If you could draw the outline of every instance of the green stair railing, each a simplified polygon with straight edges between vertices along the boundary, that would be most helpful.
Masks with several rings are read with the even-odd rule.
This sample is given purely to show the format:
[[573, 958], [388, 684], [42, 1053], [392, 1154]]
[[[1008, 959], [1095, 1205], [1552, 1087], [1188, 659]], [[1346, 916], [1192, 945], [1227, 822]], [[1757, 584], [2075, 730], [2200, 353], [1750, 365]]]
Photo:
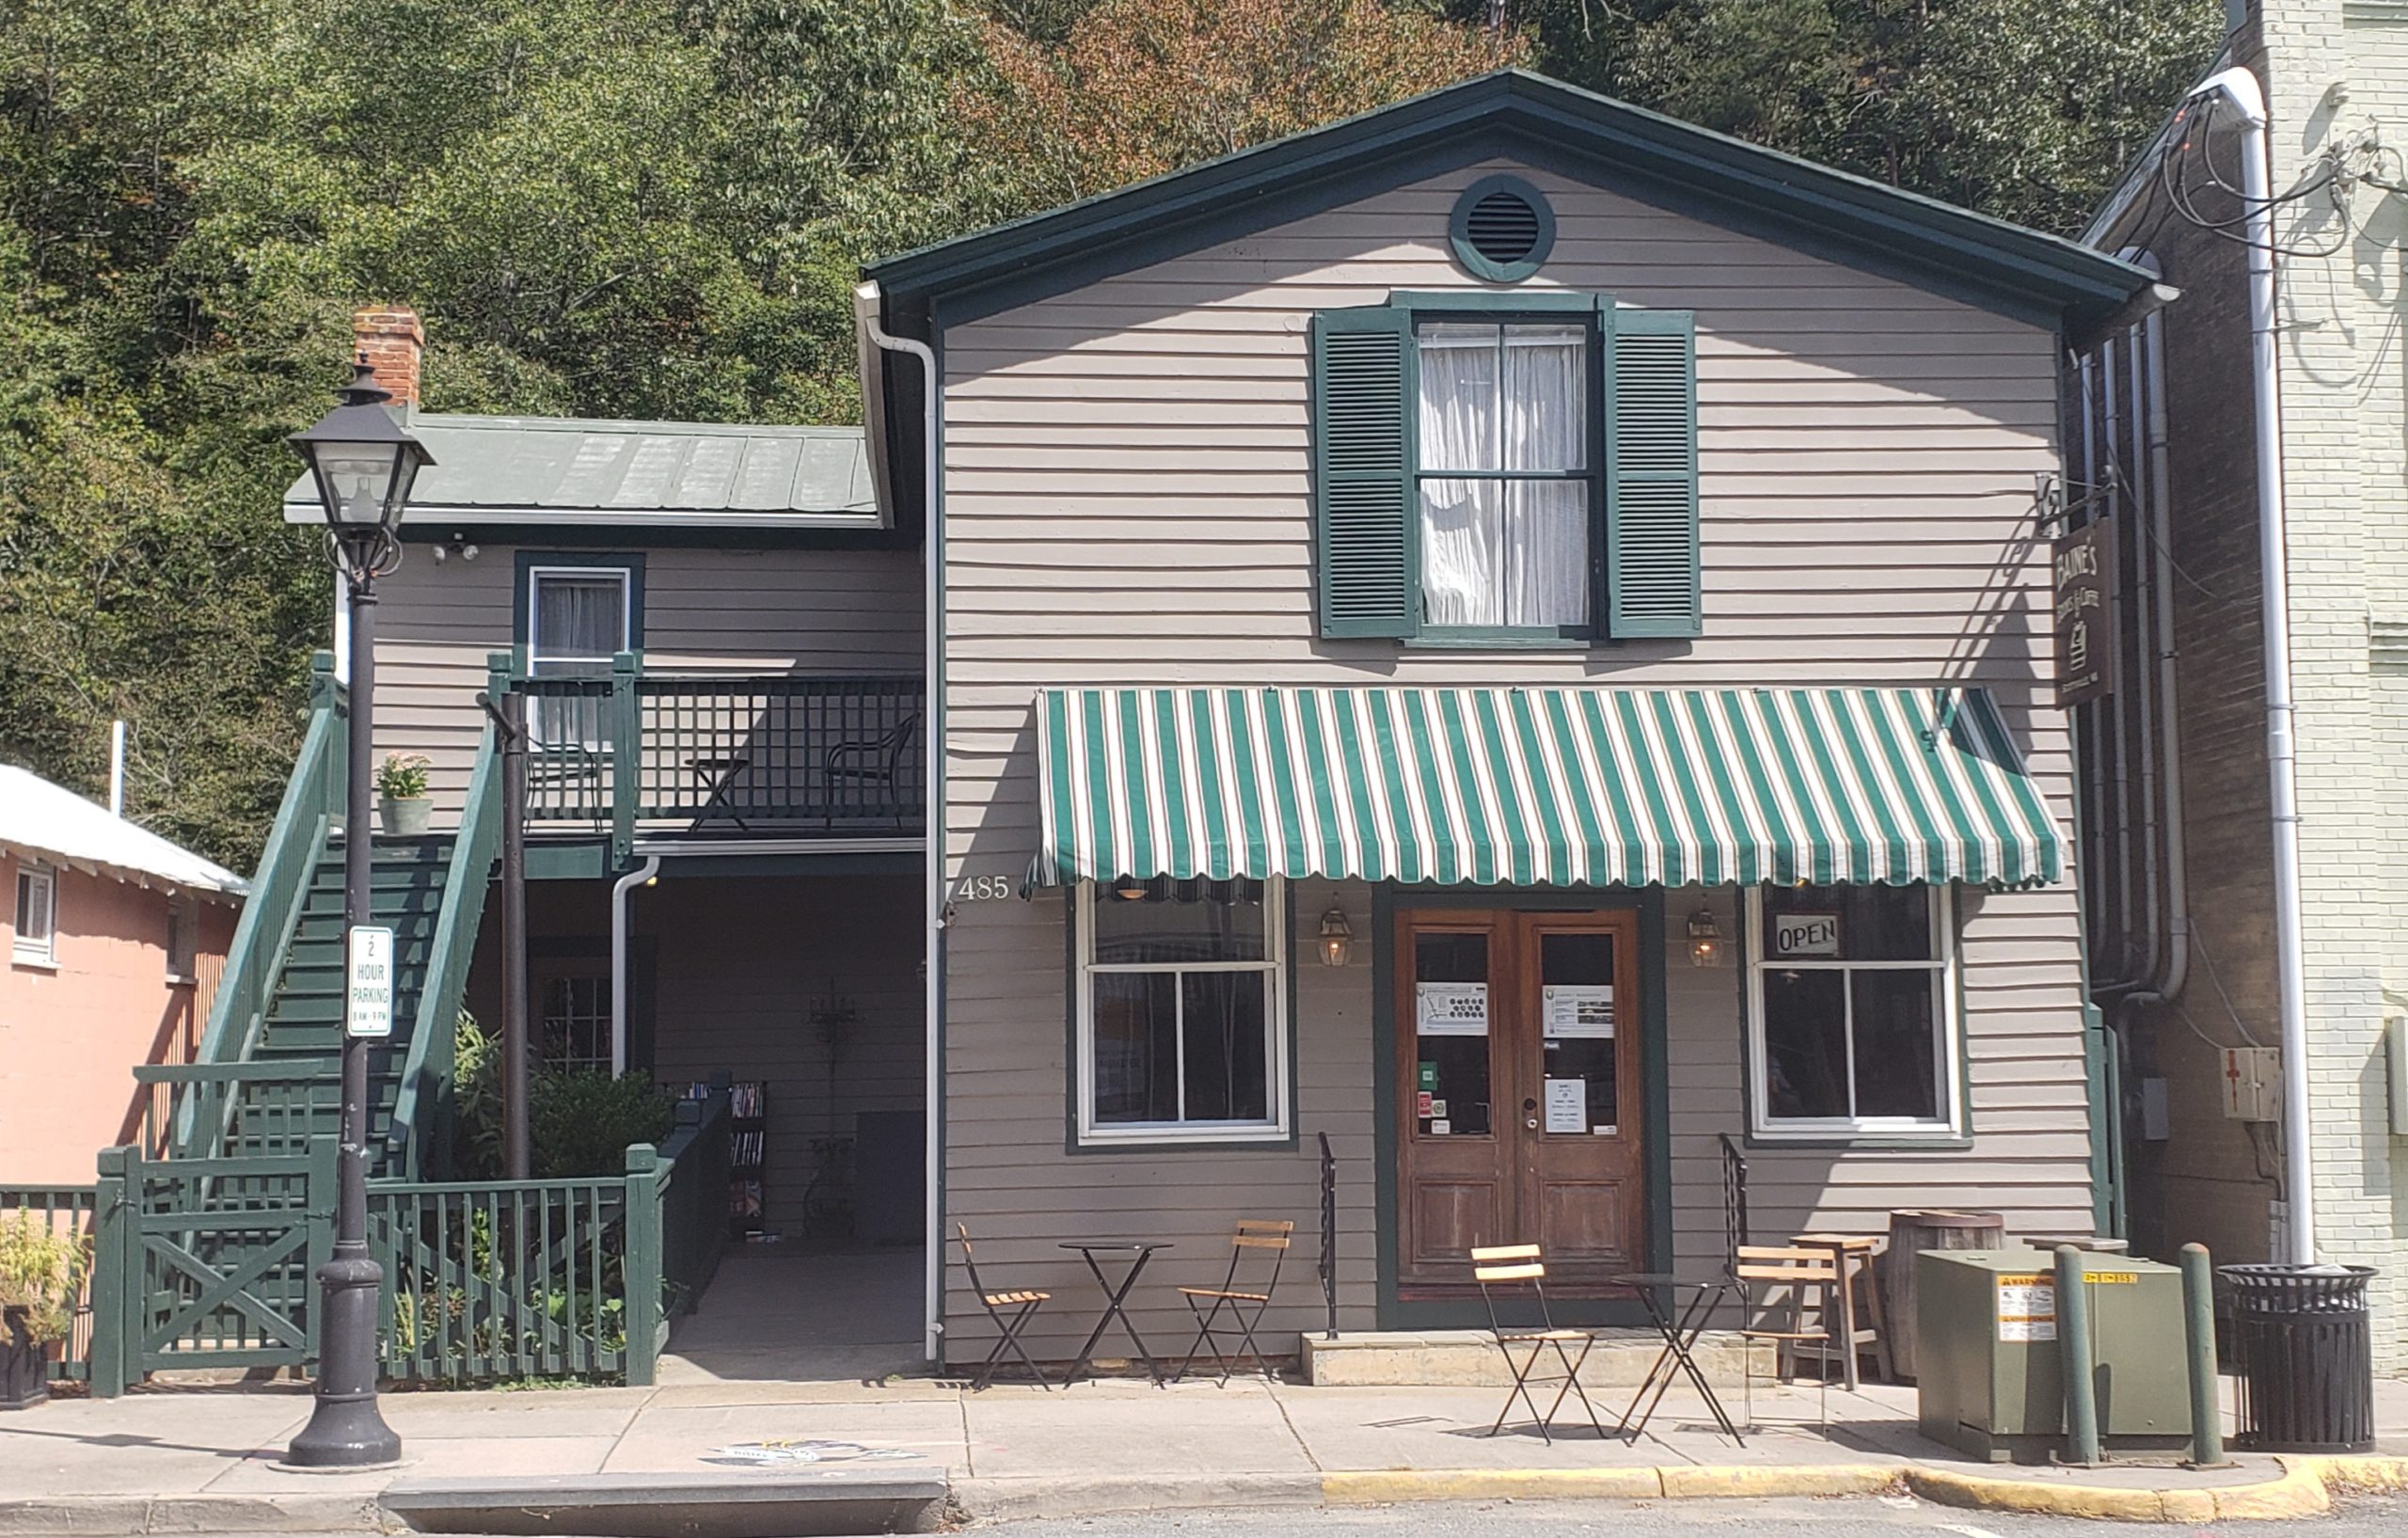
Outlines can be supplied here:
[[[309, 718], [295, 764], [239, 918], [195, 1061], [224, 1064], [246, 1059], [259, 1040], [275, 984], [302, 915], [312, 877], [341, 815], [347, 729], [343, 690], [335, 677], [331, 653], [313, 655]], [[178, 1117], [173, 1146], [185, 1154], [200, 1151], [218, 1133], [185, 1115]]]
[[467, 789], [419, 999], [414, 1029], [406, 1051], [387, 1140], [386, 1170], [417, 1180], [430, 1167], [447, 1168], [457, 1022], [501, 835], [501, 769], [496, 736], [490, 725], [484, 732]]

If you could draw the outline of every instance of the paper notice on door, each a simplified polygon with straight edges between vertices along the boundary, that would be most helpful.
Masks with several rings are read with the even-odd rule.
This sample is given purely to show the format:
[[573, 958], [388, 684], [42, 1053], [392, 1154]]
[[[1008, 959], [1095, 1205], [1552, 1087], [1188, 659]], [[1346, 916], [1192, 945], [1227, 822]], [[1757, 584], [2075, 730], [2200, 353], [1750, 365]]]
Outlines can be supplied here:
[[2000, 1275], [1996, 1281], [1996, 1312], [1999, 1341], [2005, 1342], [2046, 1342], [2057, 1340], [2053, 1277], [2038, 1275]]
[[1549, 1078], [1545, 1081], [1545, 1130], [1549, 1133], [1585, 1133], [1588, 1128], [1587, 1081], [1583, 1078]]
[[1441, 982], [1417, 983], [1417, 1030], [1422, 1036], [1485, 1036], [1488, 1031], [1488, 988], [1486, 983]]
[[1543, 1033], [1549, 1039], [1577, 1038], [1608, 1039], [1614, 1037], [1613, 986], [1609, 985], [1545, 985], [1543, 989]]

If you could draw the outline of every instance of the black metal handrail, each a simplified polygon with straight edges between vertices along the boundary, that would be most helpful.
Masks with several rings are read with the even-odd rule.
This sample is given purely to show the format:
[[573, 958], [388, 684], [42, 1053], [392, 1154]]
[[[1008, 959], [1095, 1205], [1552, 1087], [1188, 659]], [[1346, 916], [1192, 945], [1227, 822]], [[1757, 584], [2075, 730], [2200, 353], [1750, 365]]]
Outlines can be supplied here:
[[916, 832], [925, 819], [924, 688], [918, 677], [672, 674], [644, 673], [624, 654], [608, 675], [523, 677], [511, 685], [529, 698], [528, 814], [531, 824], [578, 823], [626, 830], [636, 821], [682, 821], [689, 832]]
[[1728, 1132], [1718, 1134], [1720, 1146], [1726, 1236], [1726, 1267], [1735, 1274], [1739, 1249], [1751, 1243], [1747, 1183], [1748, 1176], [1747, 1163], [1738, 1145]]
[[1339, 1334], [1337, 1283], [1337, 1165], [1327, 1133], [1318, 1133], [1321, 1178], [1321, 1241], [1318, 1271], [1325, 1306], [1325, 1339], [1335, 1340]]

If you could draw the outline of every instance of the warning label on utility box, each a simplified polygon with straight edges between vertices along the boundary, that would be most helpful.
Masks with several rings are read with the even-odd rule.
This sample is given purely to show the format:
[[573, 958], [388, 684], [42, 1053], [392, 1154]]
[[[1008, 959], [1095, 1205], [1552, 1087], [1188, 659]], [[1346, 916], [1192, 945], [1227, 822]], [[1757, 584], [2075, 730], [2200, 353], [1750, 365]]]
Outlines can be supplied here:
[[2000, 1274], [1996, 1278], [1996, 1313], [1999, 1341], [2005, 1342], [2030, 1342], [2053, 1341], [2057, 1339], [2053, 1276], [2035, 1274]]

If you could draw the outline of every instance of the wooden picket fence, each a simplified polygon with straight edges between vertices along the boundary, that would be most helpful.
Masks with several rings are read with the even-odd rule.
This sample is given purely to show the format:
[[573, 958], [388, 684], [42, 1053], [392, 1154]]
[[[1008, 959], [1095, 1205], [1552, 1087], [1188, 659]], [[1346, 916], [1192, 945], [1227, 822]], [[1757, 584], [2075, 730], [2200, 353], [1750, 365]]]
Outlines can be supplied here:
[[[551, 1377], [650, 1385], [673, 1316], [689, 1309], [710, 1280], [728, 1229], [728, 1100], [724, 1092], [678, 1104], [676, 1128], [660, 1146], [631, 1146], [622, 1174], [562, 1180], [467, 1182], [371, 1181], [368, 1238], [386, 1276], [379, 1346], [388, 1377], [449, 1387]], [[320, 1136], [297, 1152], [212, 1158], [153, 1158], [138, 1146], [103, 1150], [94, 1186], [0, 1186], [0, 1212], [24, 1212], [50, 1229], [85, 1235], [92, 1247], [85, 1301], [53, 1377], [89, 1380], [94, 1394], [111, 1398], [163, 1369], [309, 1366], [318, 1349], [316, 1270], [331, 1253], [335, 1173], [332, 1140]]]

